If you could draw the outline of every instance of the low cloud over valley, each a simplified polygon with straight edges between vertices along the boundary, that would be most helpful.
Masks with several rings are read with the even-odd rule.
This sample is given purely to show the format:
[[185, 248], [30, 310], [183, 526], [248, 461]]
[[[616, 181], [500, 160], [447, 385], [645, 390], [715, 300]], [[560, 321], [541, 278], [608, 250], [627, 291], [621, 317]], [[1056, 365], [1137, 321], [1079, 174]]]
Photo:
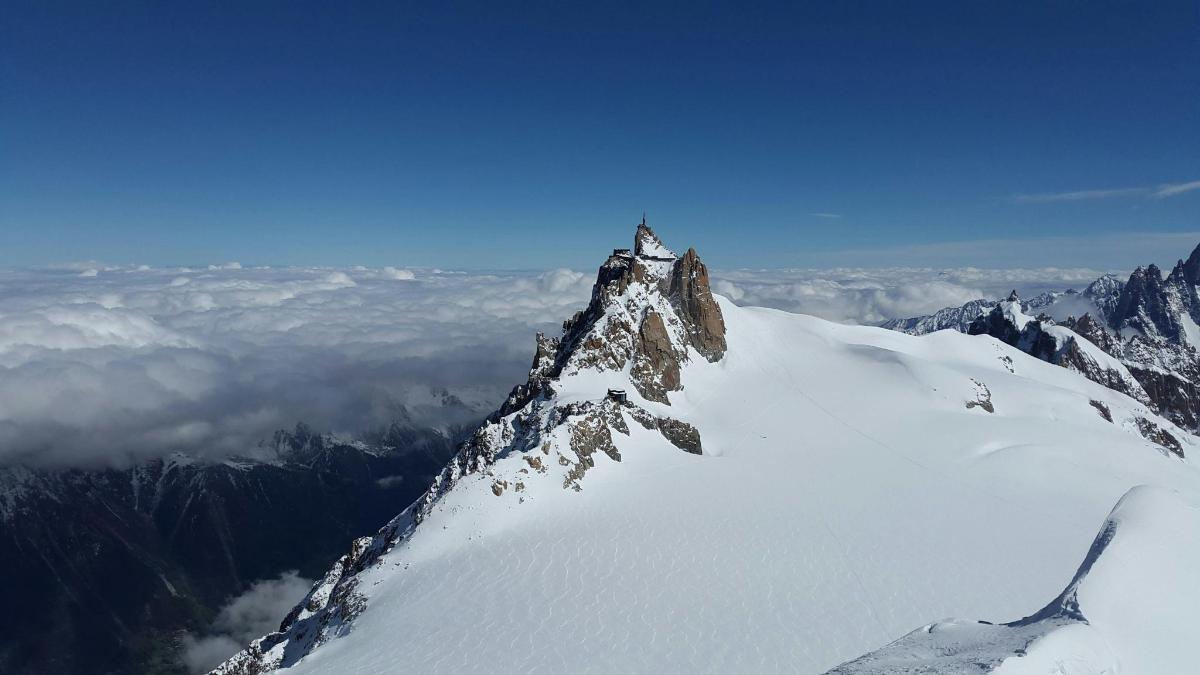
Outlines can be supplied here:
[[[106, 267], [96, 264], [50, 269], [0, 271], [0, 461], [44, 465], [120, 465], [179, 450], [207, 456], [254, 455], [274, 431], [303, 421], [316, 429], [354, 434], [404, 419], [420, 425], [461, 425], [489, 412], [524, 375], [532, 356], [534, 331], [557, 333], [560, 323], [586, 303], [594, 274], [575, 271], [468, 273], [402, 268], [254, 268], [233, 263], [199, 268]], [[1101, 272], [1087, 269], [990, 270], [988, 269], [715, 270], [713, 288], [736, 302], [813, 314], [841, 322], [867, 323], [928, 312], [980, 297], [995, 297], [1014, 287], [1026, 292], [1084, 286]]]

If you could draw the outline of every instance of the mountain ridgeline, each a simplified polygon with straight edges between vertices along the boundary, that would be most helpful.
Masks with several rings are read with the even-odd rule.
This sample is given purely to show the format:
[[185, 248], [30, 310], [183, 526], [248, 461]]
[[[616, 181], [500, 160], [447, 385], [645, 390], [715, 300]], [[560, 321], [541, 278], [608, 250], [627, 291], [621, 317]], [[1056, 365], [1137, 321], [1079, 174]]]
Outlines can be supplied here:
[[[1156, 264], [1136, 268], [1124, 282], [1114, 276], [1102, 276], [1081, 292], [1047, 293], [1024, 302], [1014, 294], [996, 303], [971, 302], [959, 308], [947, 308], [928, 316], [887, 322], [884, 327], [917, 335], [947, 329], [991, 336], [1043, 360], [1075, 370], [1086, 377], [1148, 404], [1158, 413], [1191, 432], [1200, 431], [1200, 265], [1200, 245], [1184, 260], [1179, 260], [1166, 276]], [[1177, 444], [1167, 441], [1168, 446], [1178, 451]]]

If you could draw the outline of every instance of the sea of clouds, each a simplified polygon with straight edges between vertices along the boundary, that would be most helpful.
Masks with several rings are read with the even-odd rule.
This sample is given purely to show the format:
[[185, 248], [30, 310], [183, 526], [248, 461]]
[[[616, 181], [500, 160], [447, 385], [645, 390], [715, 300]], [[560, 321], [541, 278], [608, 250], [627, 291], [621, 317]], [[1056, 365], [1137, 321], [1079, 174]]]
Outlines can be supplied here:
[[[571, 271], [469, 273], [403, 268], [249, 268], [234, 263], [200, 268], [101, 267], [97, 265], [31, 270], [0, 270], [0, 461], [55, 465], [119, 465], [179, 450], [207, 456], [255, 455], [274, 431], [303, 421], [316, 429], [353, 434], [383, 426], [401, 417], [421, 426], [463, 423], [491, 411], [514, 384], [523, 380], [532, 357], [534, 331], [558, 332], [561, 322], [586, 304], [595, 274]], [[813, 314], [841, 322], [866, 323], [919, 314], [982, 297], [999, 297], [1014, 287], [1024, 292], [1084, 286], [1102, 272], [1080, 269], [995, 270], [894, 269], [736, 270], [713, 272], [713, 290], [739, 303]], [[447, 393], [456, 396], [463, 405], [444, 407]]]
[[1047, 291], [1080, 290], [1106, 272], [1087, 268], [986, 269], [966, 267], [948, 269], [895, 267], [891, 268], [863, 268], [726, 270], [713, 275], [713, 290], [742, 305], [771, 307], [791, 312], [809, 314], [844, 323], [877, 324], [888, 319], [918, 316], [979, 299], [999, 299], [1015, 289], [1024, 297]]

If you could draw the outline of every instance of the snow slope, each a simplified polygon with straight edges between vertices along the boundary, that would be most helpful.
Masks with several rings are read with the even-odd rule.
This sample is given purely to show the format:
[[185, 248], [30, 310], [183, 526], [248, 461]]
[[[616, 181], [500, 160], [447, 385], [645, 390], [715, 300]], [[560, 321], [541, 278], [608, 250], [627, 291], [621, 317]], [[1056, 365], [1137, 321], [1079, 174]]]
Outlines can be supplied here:
[[[873, 327], [846, 326], [768, 309], [738, 307], [721, 298], [728, 348], [715, 363], [693, 355], [682, 368], [682, 390], [667, 392], [669, 404], [643, 399], [625, 369], [578, 368], [558, 377], [538, 419], [549, 419], [576, 404], [602, 410], [619, 458], [595, 452], [585, 475], [573, 484], [567, 473], [584, 461], [571, 448], [569, 424], [553, 428], [532, 448], [511, 446], [478, 472], [461, 475], [417, 520], [411, 507], [390, 526], [397, 535], [355, 544], [387, 551], [361, 570], [337, 567], [296, 612], [301, 621], [228, 663], [222, 672], [233, 673], [250, 662], [289, 666], [288, 673], [493, 672], [823, 672], [940, 616], [1018, 617], [1063, 589], [1112, 504], [1134, 484], [1162, 485], [1196, 498], [1200, 481], [1194, 466], [1141, 437], [1137, 418], [1152, 419], [1193, 449], [1195, 440], [1136, 401], [986, 337], [947, 332], [917, 337]], [[686, 453], [634, 419], [638, 409], [690, 423], [701, 433], [703, 455]], [[512, 441], [516, 412], [489, 426], [501, 441]], [[609, 386], [627, 389], [630, 407], [600, 402]], [[340, 592], [351, 610], [323, 617], [321, 607]]]
[[831, 675], [845, 675], [993, 673], [1007, 675], [1087, 675], [1107, 673], [1187, 673], [1196, 670], [1195, 646], [1200, 638], [1200, 625], [1194, 613], [1200, 606], [1200, 587], [1195, 578], [1200, 565], [1200, 508], [1163, 489], [1141, 486], [1131, 489], [1116, 506], [1103, 525], [1074, 579], [1057, 598], [1031, 617], [1003, 625], [972, 621], [946, 621], [930, 624], [881, 649], [831, 671]]

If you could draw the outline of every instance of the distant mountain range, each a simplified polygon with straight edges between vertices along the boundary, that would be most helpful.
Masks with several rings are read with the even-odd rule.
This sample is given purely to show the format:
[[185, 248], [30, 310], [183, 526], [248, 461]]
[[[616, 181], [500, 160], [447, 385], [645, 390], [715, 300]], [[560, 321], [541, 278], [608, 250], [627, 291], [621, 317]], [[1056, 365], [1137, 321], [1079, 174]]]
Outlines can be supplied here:
[[948, 329], [975, 334], [989, 334], [1044, 360], [1077, 370], [1092, 379], [1152, 406], [1157, 412], [1192, 433], [1200, 429], [1200, 255], [1200, 245], [1185, 260], [1181, 258], [1166, 276], [1155, 264], [1137, 268], [1124, 283], [1114, 276], [1102, 276], [1081, 292], [1047, 293], [1023, 302], [1014, 295], [1001, 302], [977, 300], [956, 308], [946, 308], [930, 315], [886, 322], [883, 327], [918, 335]]
[[352, 537], [374, 528], [422, 493], [453, 453], [456, 433], [397, 424], [365, 441], [339, 440], [301, 426], [274, 436], [270, 461], [239, 458], [210, 461], [177, 454], [122, 470], [43, 469], [11, 466], [0, 469], [0, 593], [10, 610], [0, 613], [0, 672], [75, 675], [110, 673], [182, 673], [179, 651], [182, 630], [204, 632], [223, 603], [256, 581], [293, 568], [309, 578], [323, 572]]

